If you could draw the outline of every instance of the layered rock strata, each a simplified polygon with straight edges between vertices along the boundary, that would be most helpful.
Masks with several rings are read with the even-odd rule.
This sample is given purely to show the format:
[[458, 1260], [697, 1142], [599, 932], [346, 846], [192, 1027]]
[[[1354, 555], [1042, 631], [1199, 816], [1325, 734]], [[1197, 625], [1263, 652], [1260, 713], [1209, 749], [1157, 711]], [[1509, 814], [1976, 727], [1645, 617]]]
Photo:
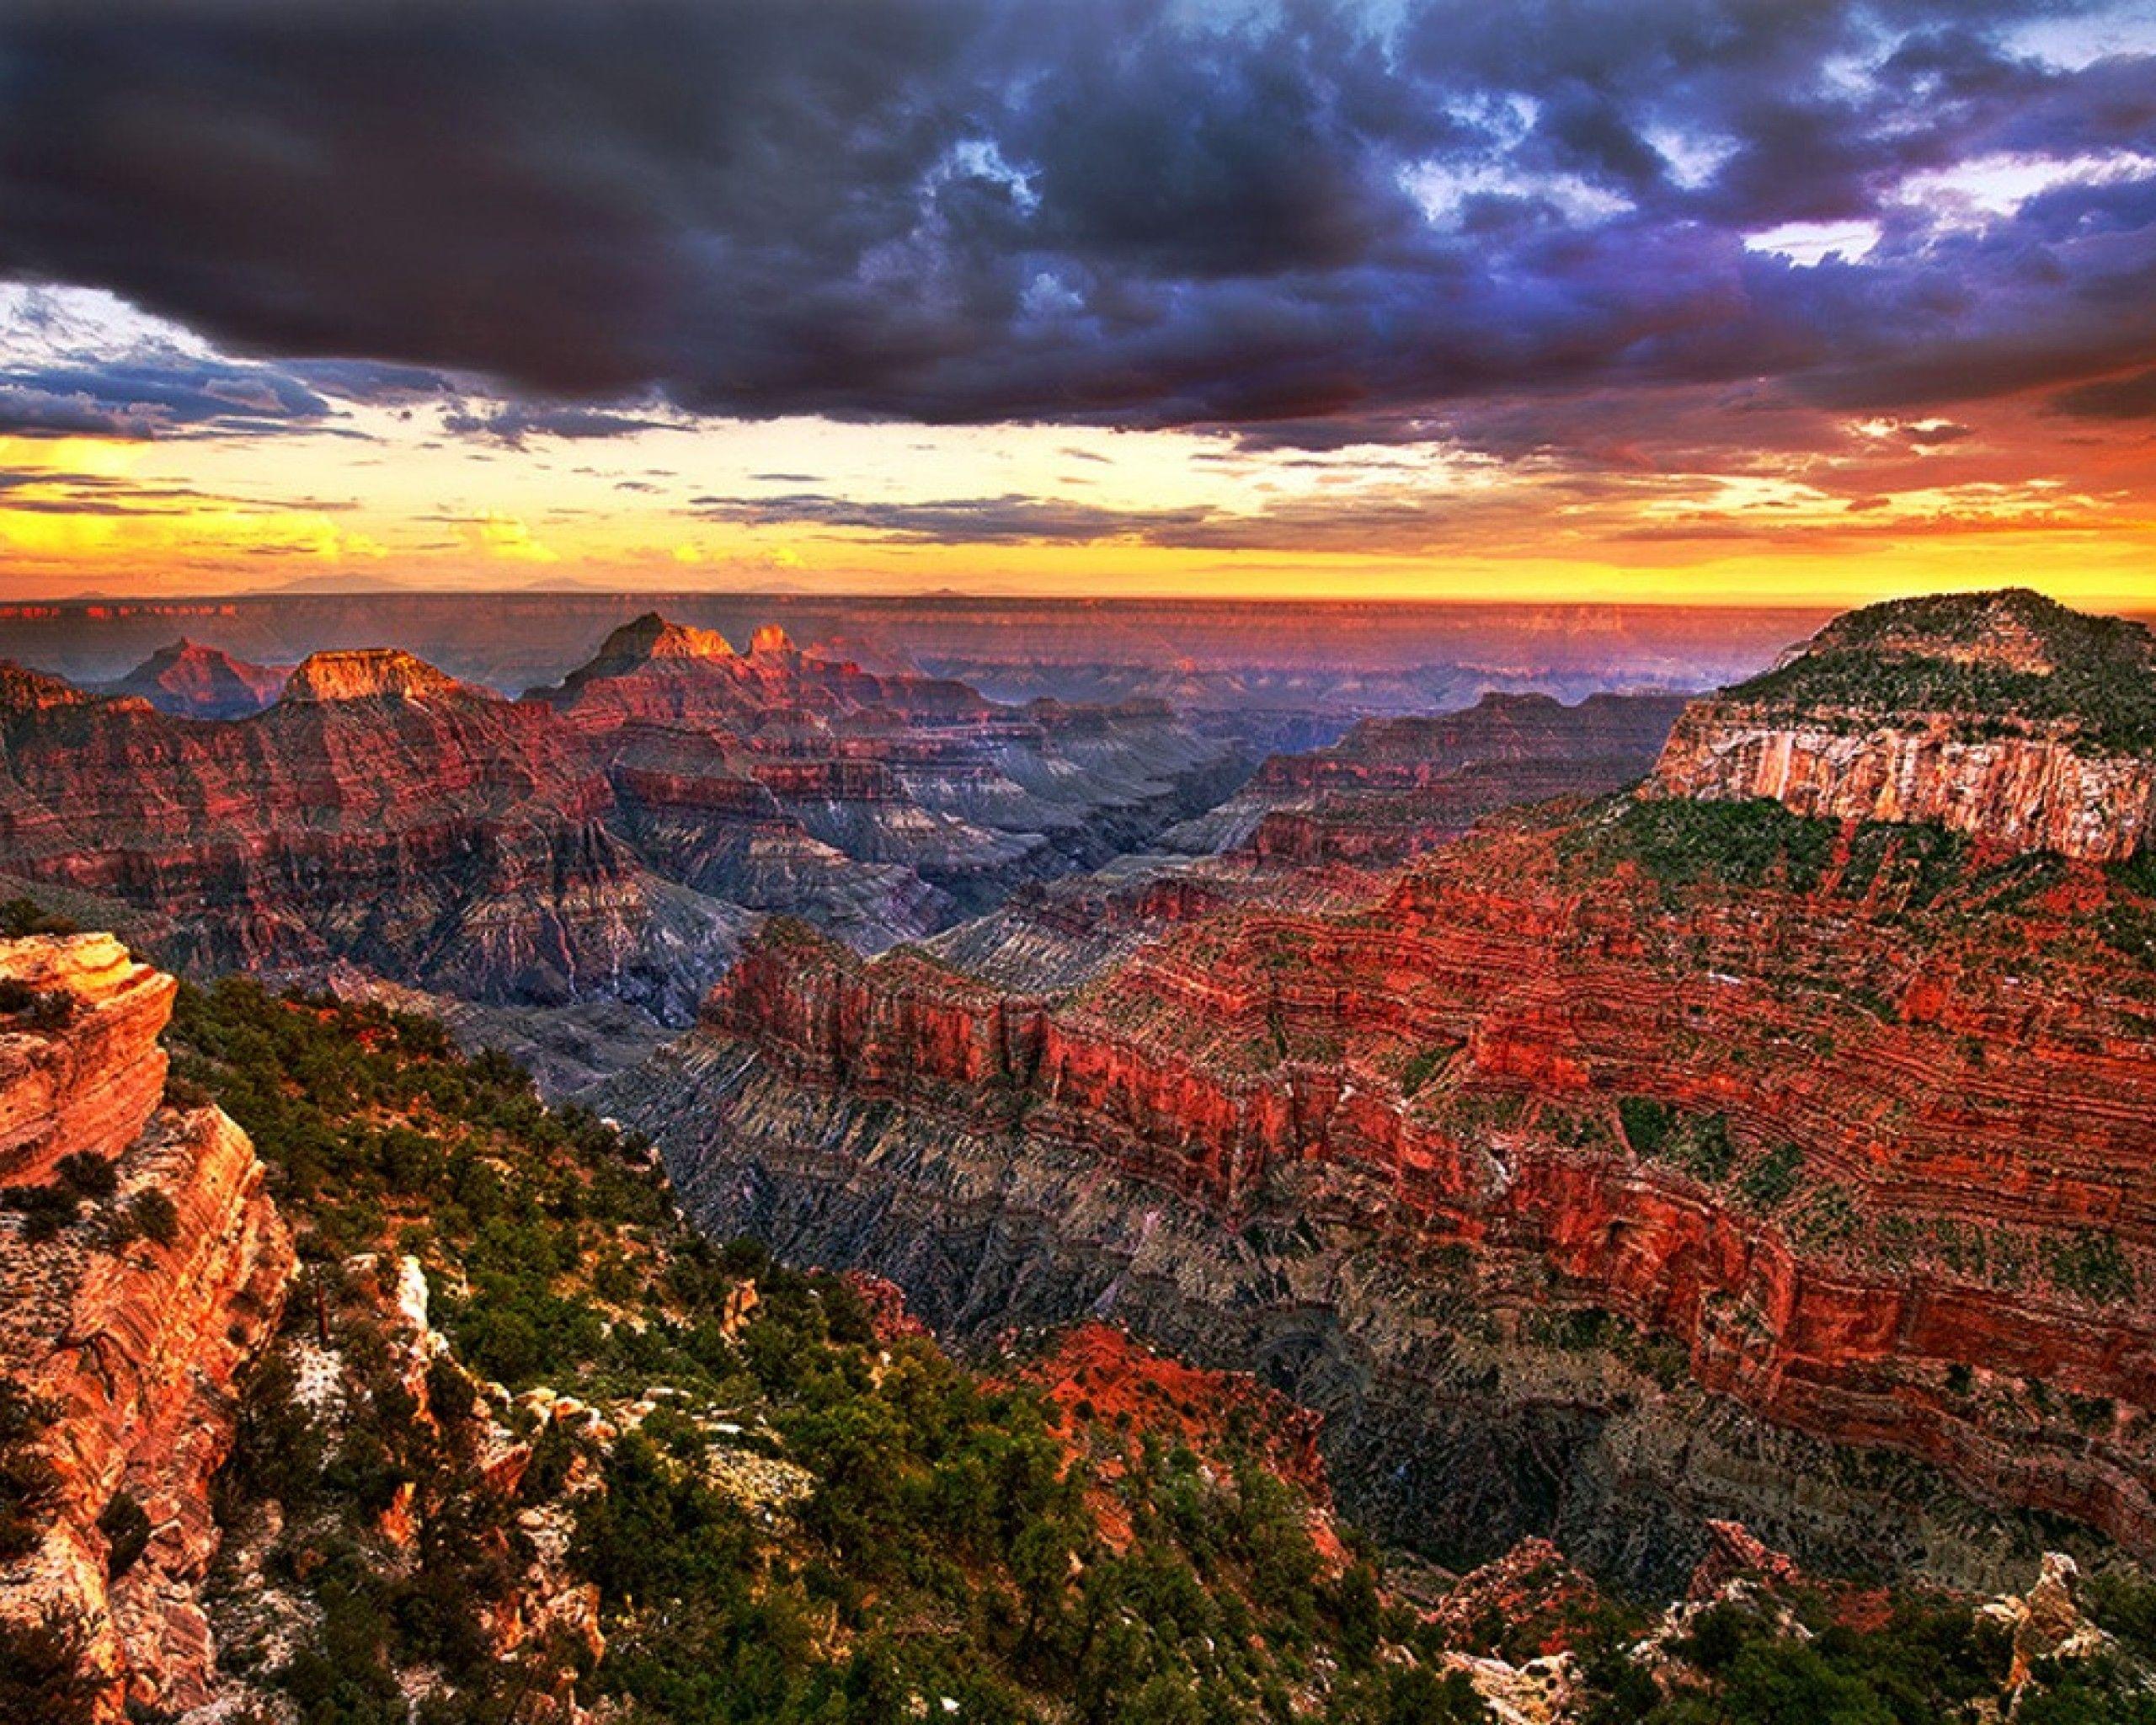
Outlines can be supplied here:
[[1460, 712], [1428, 717], [1364, 719], [1332, 745], [1305, 753], [1270, 756], [1235, 797], [1165, 836], [1166, 847], [1188, 853], [1244, 850], [1264, 859], [1306, 864], [1338, 862], [1364, 866], [1394, 863], [1461, 835], [1483, 815], [1510, 804], [1603, 794], [1637, 782], [1652, 767], [1685, 703], [1684, 697], [1597, 695], [1569, 708], [1545, 696], [1492, 694]]
[[1620, 801], [1576, 818], [1514, 823], [1441, 851], [1380, 890], [1328, 905], [1231, 901], [1111, 955], [1069, 989], [1011, 992], [907, 953], [866, 965], [795, 929], [753, 944], [707, 1004], [703, 1028], [612, 1090], [606, 1106], [658, 1138], [697, 1215], [722, 1232], [751, 1227], [792, 1252], [889, 1274], [934, 1322], [958, 1327], [1112, 1311], [1165, 1345], [1217, 1365], [1267, 1364], [1278, 1381], [1328, 1412], [1349, 1507], [1413, 1536], [1465, 1541], [1470, 1558], [1553, 1528], [1606, 1562], [1664, 1578], [1696, 1554], [1707, 1515], [1739, 1515], [1791, 1547], [1842, 1562], [1906, 1560], [1982, 1581], [2004, 1574], [1941, 1482], [1992, 1505], [2069, 1517], [2143, 1552], [2156, 1543], [2156, 972], [2103, 943], [2135, 895], [2084, 863], [1986, 861], [1934, 829], [1838, 829], [1772, 811], [1770, 863], [1712, 807]]
[[296, 971], [345, 959], [402, 980], [481, 998], [558, 1003], [604, 992], [678, 1017], [728, 957], [747, 915], [650, 871], [607, 823], [613, 803], [606, 780], [543, 713], [463, 687], [403, 654], [318, 654], [294, 671], [285, 697], [257, 716], [229, 723], [174, 718], [134, 699], [10, 707], [4, 714], [5, 772], [0, 775], [0, 867], [27, 880], [98, 895], [141, 908], [160, 923], [162, 955], [190, 967]]
[[302, 980], [333, 965], [487, 1005], [558, 1009], [606, 998], [680, 1026], [760, 913], [801, 914], [865, 951], [925, 936], [1021, 886], [1096, 863], [1136, 845], [1232, 788], [1243, 769], [1234, 749], [1194, 735], [1164, 708], [1015, 710], [937, 678], [881, 674], [802, 651], [773, 630], [737, 654], [721, 636], [650, 616], [622, 626], [561, 686], [510, 702], [392, 649], [318, 652], [292, 670], [274, 702], [238, 718], [195, 718], [172, 711], [216, 704], [243, 671], [184, 644], [135, 679], [154, 697], [94, 697], [33, 672], [0, 673], [0, 873], [130, 919], [170, 964]]
[[20, 1014], [1, 1039], [0, 1103], [19, 1152], [0, 1172], [8, 1197], [41, 1183], [62, 1156], [89, 1158], [110, 1171], [110, 1188], [48, 1240], [26, 1240], [29, 1215], [0, 1211], [0, 1371], [50, 1418], [38, 1440], [54, 1483], [32, 1548], [0, 1569], [0, 1616], [15, 1622], [52, 1620], [79, 1626], [91, 1669], [108, 1679], [99, 1712], [116, 1719], [125, 1703], [174, 1715], [211, 1697], [215, 1655], [200, 1589], [218, 1543], [208, 1484], [232, 1444], [235, 1379], [274, 1332], [293, 1262], [289, 1240], [264, 1189], [264, 1170], [245, 1135], [216, 1108], [160, 1106], [166, 1060], [156, 1041], [170, 1009], [173, 980], [135, 964], [106, 936], [0, 942], [0, 977], [71, 1008]]

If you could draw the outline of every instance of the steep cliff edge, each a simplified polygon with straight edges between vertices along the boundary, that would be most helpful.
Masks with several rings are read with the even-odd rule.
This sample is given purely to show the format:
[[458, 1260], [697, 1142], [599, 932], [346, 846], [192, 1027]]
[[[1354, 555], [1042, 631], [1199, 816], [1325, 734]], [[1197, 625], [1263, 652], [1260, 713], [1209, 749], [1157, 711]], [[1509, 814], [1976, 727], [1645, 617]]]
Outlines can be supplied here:
[[15, 1186], [47, 1180], [64, 1157], [78, 1152], [109, 1160], [135, 1141], [163, 1092], [167, 1060], [157, 1040], [171, 1012], [174, 980], [132, 959], [124, 947], [108, 936], [33, 937], [6, 943], [0, 975], [12, 1009], [0, 1042], [0, 1179]]
[[1840, 819], [1936, 822], [2011, 849], [2041, 849], [2098, 861], [2122, 859], [2141, 851], [2156, 826], [2156, 638], [2141, 624], [2080, 616], [2025, 590], [1888, 603], [1839, 618], [1771, 671], [1692, 708], [1678, 724], [1651, 782], [1658, 795], [1721, 800], [1771, 798], [1799, 812]]
[[101, 1678], [100, 1709], [117, 1717], [122, 1700], [175, 1713], [209, 1698], [215, 1652], [200, 1594], [220, 1538], [211, 1513], [209, 1482], [232, 1443], [236, 1378], [274, 1331], [294, 1258], [283, 1226], [264, 1190], [264, 1171], [245, 1134], [215, 1107], [162, 1105], [167, 1060], [157, 1040], [172, 1009], [173, 980], [133, 962], [109, 937], [91, 935], [0, 942], [0, 989], [12, 1003], [0, 1033], [0, 1101], [11, 1151], [0, 1175], [0, 1375], [24, 1427], [11, 1476], [39, 1482], [12, 1549], [0, 1552], [0, 1619], [78, 1627], [88, 1668]]

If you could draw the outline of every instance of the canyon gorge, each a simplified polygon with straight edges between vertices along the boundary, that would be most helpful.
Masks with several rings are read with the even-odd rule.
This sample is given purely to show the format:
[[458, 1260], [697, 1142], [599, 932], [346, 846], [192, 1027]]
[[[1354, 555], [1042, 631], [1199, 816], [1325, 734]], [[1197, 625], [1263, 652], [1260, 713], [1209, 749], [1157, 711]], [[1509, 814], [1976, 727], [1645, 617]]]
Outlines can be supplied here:
[[[2074, 804], [2029, 804], [2029, 782], [1979, 750], [1939, 756], [1923, 800], [1881, 807], [1865, 730], [1825, 781], [1700, 780], [1730, 714], [1764, 710], [1742, 686], [1689, 709], [1641, 790], [1491, 816], [1472, 834], [1411, 857], [1262, 843], [1265, 815], [1228, 852], [1065, 883], [940, 938], [865, 962], [796, 924], [767, 924], [712, 995], [697, 1031], [599, 1092], [600, 1107], [654, 1135], [694, 1215], [804, 1260], [874, 1268], [952, 1333], [1107, 1315], [1197, 1360], [1248, 1366], [1324, 1414], [1337, 1483], [1351, 1514], [1458, 1565], [1545, 1533], [1603, 1573], [1666, 1585], [1700, 1556], [1707, 1520], [1732, 1515], [1808, 1560], [1997, 1580], [2055, 1516], [2145, 1554], [2156, 1547], [2150, 1290], [2156, 1264], [2156, 996], [2148, 878], [2079, 841]], [[2014, 676], [2062, 681], [1988, 721], [2074, 761], [2068, 683], [2090, 672], [2085, 619], [2015, 594], [1944, 609], [1856, 614], [1761, 682], [1790, 689], [1777, 736], [1841, 723], [1849, 659], [1881, 678], [2019, 660]], [[1951, 699], [1868, 716], [1900, 736], [1971, 723]], [[1323, 754], [1263, 771], [1252, 785], [1339, 781]], [[2100, 649], [2147, 655], [2142, 631]]]
[[[2141, 843], [2149, 637], [2014, 592], [1858, 611], [1717, 695], [1494, 693], [1436, 715], [1370, 714], [1262, 762], [1154, 697], [1005, 705], [963, 683], [643, 615], [566, 676], [510, 700], [394, 648], [318, 651], [277, 676], [183, 646], [116, 694], [10, 668], [1, 797], [0, 1108], [0, 1637], [66, 1720], [384, 1717], [414, 1706], [478, 1722], [494, 1672], [514, 1671], [517, 1717], [596, 1725], [616, 1697], [680, 1695], [681, 1659], [739, 1696], [767, 1680], [682, 1602], [723, 1568], [727, 1616], [783, 1597], [814, 1632], [771, 1627], [804, 1697], [884, 1658], [886, 1610], [970, 1626], [900, 1661], [916, 1694], [1032, 1717], [1167, 1672], [1279, 1717], [1353, 1719], [1412, 1672], [1425, 1716], [1531, 1725], [1668, 1717], [1718, 1679], [1698, 1639], [1717, 1612], [1776, 1646], [1849, 1649], [1924, 1610], [1982, 1643], [1969, 1705], [2133, 1677], [2133, 1580], [2156, 1548], [2156, 885]], [[1091, 1666], [1091, 1589], [1116, 1588], [1147, 1649], [1113, 1679]], [[107, 911], [188, 985], [61, 918]], [[1133, 1577], [1186, 1564], [1176, 1607]], [[1214, 1651], [1263, 1619], [1229, 1671]]]

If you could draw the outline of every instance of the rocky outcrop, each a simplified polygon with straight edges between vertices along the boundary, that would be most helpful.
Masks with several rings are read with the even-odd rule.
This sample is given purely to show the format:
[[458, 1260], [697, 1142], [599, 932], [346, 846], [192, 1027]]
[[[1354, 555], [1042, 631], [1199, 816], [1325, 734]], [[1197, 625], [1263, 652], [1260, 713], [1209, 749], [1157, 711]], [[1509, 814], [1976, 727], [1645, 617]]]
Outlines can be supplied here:
[[110, 936], [35, 937], [5, 943], [3, 975], [14, 1007], [0, 1017], [0, 1185], [27, 1185], [47, 1179], [63, 1158], [79, 1152], [108, 1161], [136, 1140], [163, 1091], [167, 1060], [157, 1040], [170, 1013], [176, 984], [172, 978], [137, 962]]
[[1937, 823], [2013, 850], [2047, 850], [2097, 862], [2126, 858], [2143, 849], [2156, 825], [2156, 643], [2141, 626], [2080, 616], [2019, 590], [1881, 606], [1837, 621], [1773, 671], [1693, 707], [1678, 724], [1651, 781], [1656, 795], [1719, 801], [1770, 798], [1800, 813], [1841, 820]]
[[2083, 1613], [2078, 1595], [2081, 1577], [2073, 1558], [2063, 1553], [2047, 1552], [2043, 1557], [2037, 1578], [2025, 1594], [2008, 1596], [1988, 1603], [1983, 1614], [2009, 1633], [2012, 1653], [2007, 1686], [2018, 1692], [2027, 1684], [2038, 1662], [2073, 1662], [2095, 1657], [2112, 1647], [2111, 1638]]
[[90, 706], [95, 697], [56, 677], [0, 661], [0, 717], [13, 721], [61, 708]]
[[1060, 1442], [1087, 1483], [1089, 1503], [1109, 1547], [1121, 1552], [1134, 1542], [1128, 1510], [1117, 1489], [1138, 1461], [1139, 1434], [1157, 1442], [1183, 1445], [1221, 1477], [1232, 1477], [1238, 1459], [1255, 1459], [1268, 1475], [1292, 1487], [1304, 1526], [1328, 1573], [1336, 1575], [1348, 1562], [1317, 1443], [1320, 1418], [1246, 1375], [1196, 1368], [1150, 1349], [1116, 1327], [1086, 1321], [1061, 1330], [1020, 1367], [1019, 1376], [1040, 1389], [1058, 1410]]
[[1853, 731], [1799, 721], [1733, 699], [1707, 704], [1684, 717], [1655, 772], [1657, 794], [1712, 800], [1774, 799], [1798, 812], [1841, 820], [1937, 823], [2017, 849], [2043, 849], [2096, 861], [2124, 858], [2141, 850], [2156, 825], [2156, 759], [2083, 754], [2068, 737], [1967, 740], [1951, 719], [1930, 719], [1919, 729], [1893, 728]]
[[[0, 1569], [0, 1615], [19, 1623], [56, 1614], [83, 1626], [90, 1668], [109, 1680], [102, 1711], [116, 1719], [125, 1701], [174, 1714], [209, 1698], [215, 1656], [200, 1589], [219, 1542], [207, 1487], [232, 1443], [235, 1378], [274, 1331], [293, 1259], [284, 1228], [263, 1188], [264, 1170], [244, 1133], [215, 1108], [159, 1107], [166, 1062], [155, 1040], [170, 1008], [173, 981], [130, 963], [108, 937], [0, 943], [0, 977], [75, 1003], [66, 1021], [37, 1037], [45, 1045], [0, 1075], [0, 1098], [17, 1142], [94, 1157], [110, 1171], [109, 1192], [92, 1187], [87, 1211], [45, 1240], [29, 1240], [28, 1215], [0, 1215], [0, 1370], [51, 1414], [41, 1440], [56, 1487], [35, 1548]], [[5, 1178], [18, 1192], [43, 1170], [18, 1160]]]
[[294, 670], [283, 690], [283, 699], [292, 702], [348, 702], [455, 697], [462, 689], [456, 681], [409, 653], [397, 649], [327, 650], [310, 656]]
[[1428, 1616], [1444, 1632], [1446, 1646], [1486, 1658], [1509, 1655], [1518, 1661], [1566, 1653], [1592, 1632], [1597, 1616], [1608, 1609], [1606, 1596], [1548, 1540], [1533, 1536], [1460, 1578]]

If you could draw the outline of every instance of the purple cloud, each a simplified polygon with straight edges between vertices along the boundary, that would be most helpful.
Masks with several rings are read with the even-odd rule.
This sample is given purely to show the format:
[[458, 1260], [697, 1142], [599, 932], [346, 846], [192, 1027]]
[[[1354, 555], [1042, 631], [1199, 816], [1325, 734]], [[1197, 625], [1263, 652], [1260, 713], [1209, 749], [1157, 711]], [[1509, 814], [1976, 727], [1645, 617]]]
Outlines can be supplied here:
[[[1802, 6], [1689, 0], [1645, 8], [1409, 0], [1397, 9], [1294, 0], [1219, 12], [1156, 0], [894, 0], [831, 20], [785, 0], [601, 5], [595, 0], [440, 0], [388, 8], [88, 1], [0, 19], [0, 273], [105, 286], [234, 347], [351, 370], [352, 384], [424, 400], [438, 373], [490, 376], [529, 399], [452, 427], [505, 438], [634, 430], [638, 400], [726, 414], [1240, 427], [1255, 441], [1315, 444], [1427, 435], [1534, 403], [1553, 444], [1593, 435], [1549, 403], [1636, 390], [1767, 388], [1817, 409], [1903, 412], [2029, 389], [2071, 391], [2156, 363], [2156, 63], [2148, 51], [2062, 65], [2018, 48], [2020, 26], [2077, 15], [2049, 0], [1828, 0]], [[1762, 247], [1789, 223], [1844, 224], [1868, 242], [1818, 264]], [[55, 420], [125, 403], [67, 378], [14, 378]], [[1952, 177], [2012, 163], [2034, 189], [1992, 207]], [[221, 409], [266, 424], [305, 417], [303, 401], [275, 396]]]

